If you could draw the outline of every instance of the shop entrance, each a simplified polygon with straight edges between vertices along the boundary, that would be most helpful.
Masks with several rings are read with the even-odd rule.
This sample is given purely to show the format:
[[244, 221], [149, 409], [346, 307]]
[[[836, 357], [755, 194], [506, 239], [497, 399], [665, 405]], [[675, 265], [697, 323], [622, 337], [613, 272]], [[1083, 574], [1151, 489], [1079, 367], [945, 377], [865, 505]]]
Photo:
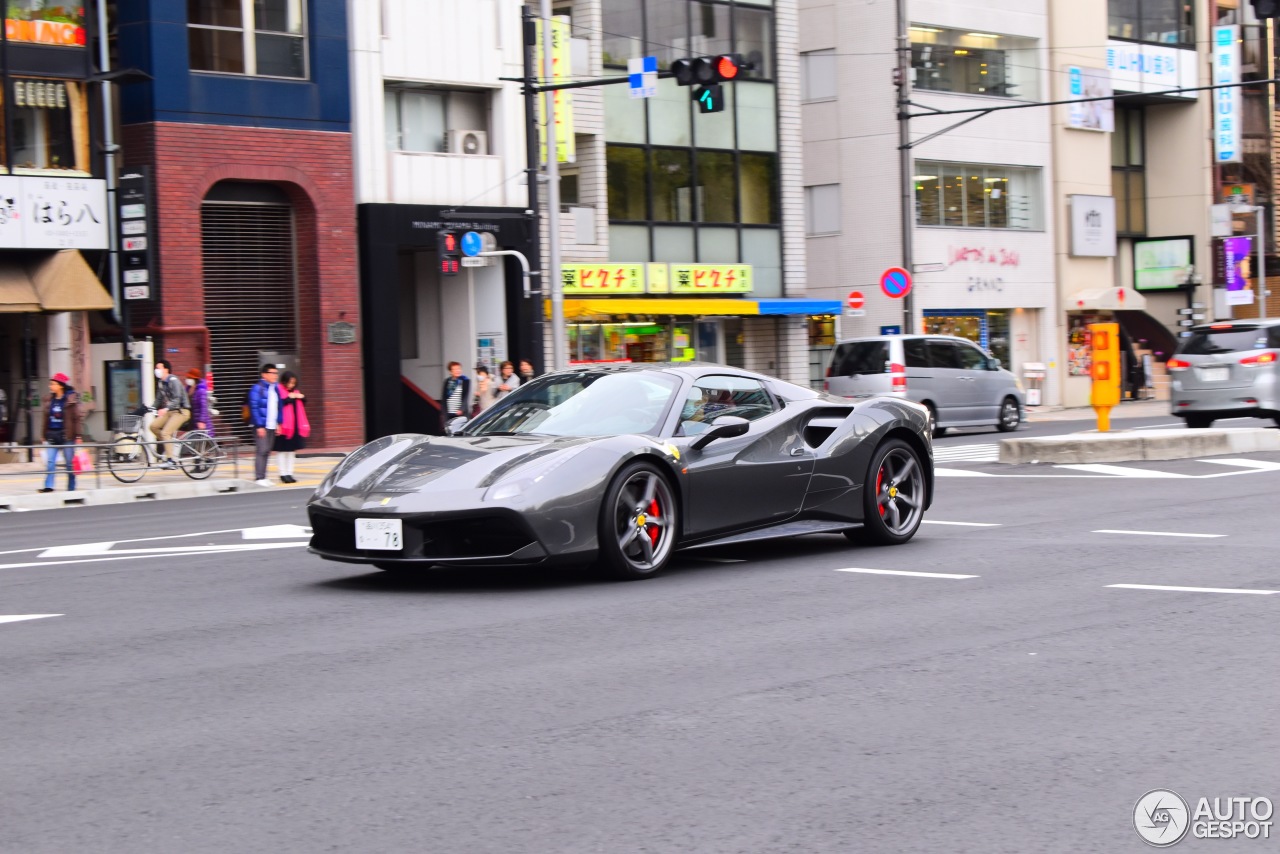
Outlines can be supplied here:
[[597, 363], [624, 362], [641, 363], [699, 361], [722, 362], [721, 320], [700, 318], [633, 316], [628, 319], [597, 323], [578, 323], [567, 326], [570, 363]]

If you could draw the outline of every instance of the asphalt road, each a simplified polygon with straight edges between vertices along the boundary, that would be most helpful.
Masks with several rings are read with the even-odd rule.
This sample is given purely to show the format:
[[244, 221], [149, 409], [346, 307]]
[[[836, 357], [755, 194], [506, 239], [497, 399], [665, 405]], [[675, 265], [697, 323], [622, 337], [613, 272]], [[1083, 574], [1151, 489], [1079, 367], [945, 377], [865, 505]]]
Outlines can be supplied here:
[[[0, 516], [0, 615], [62, 615], [0, 624], [4, 692], [0, 700], [0, 850], [18, 852], [558, 852], [1147, 851], [1131, 825], [1134, 802], [1151, 788], [1169, 787], [1187, 798], [1263, 794], [1280, 800], [1280, 686], [1275, 677], [1280, 596], [1114, 587], [1118, 584], [1280, 591], [1274, 516], [1280, 485], [1280, 454], [1244, 462], [1134, 464], [1135, 478], [961, 461], [939, 480], [939, 497], [917, 539], [902, 548], [855, 548], [830, 535], [684, 555], [665, 577], [631, 584], [601, 582], [580, 571], [432, 571], [410, 581], [306, 556], [296, 527], [304, 524], [302, 490], [233, 495], [129, 507], [91, 507]], [[1274, 842], [1185, 840], [1178, 850], [1273, 851]], [[890, 576], [846, 569], [931, 573]]]

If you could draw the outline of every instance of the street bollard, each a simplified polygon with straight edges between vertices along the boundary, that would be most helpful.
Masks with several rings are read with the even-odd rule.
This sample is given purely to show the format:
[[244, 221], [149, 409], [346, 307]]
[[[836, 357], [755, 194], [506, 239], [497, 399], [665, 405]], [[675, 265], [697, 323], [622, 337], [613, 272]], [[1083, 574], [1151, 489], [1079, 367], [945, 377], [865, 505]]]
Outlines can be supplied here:
[[1092, 387], [1091, 392], [1091, 404], [1096, 414], [1098, 432], [1110, 432], [1110, 410], [1120, 402], [1120, 375], [1119, 326], [1115, 323], [1097, 323], [1088, 325], [1090, 334]]

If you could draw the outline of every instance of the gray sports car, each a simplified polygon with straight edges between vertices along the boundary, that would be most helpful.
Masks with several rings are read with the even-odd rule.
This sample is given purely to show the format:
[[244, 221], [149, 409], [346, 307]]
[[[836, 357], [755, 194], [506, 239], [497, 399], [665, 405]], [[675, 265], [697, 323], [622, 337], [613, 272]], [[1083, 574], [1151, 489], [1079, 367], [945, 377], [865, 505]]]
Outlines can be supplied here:
[[313, 531], [309, 550], [324, 558], [401, 571], [435, 565], [503, 565], [593, 561], [614, 576], [633, 580], [659, 574], [675, 550], [821, 532], [842, 532], [855, 542], [898, 545], [912, 539], [932, 498], [933, 472], [929, 417], [923, 406], [893, 397], [850, 401], [750, 372], [717, 365], [683, 363], [656, 365], [585, 366], [543, 376], [522, 386], [473, 420], [450, 423], [446, 438], [403, 433], [379, 438], [354, 452], [329, 474], [307, 505]]

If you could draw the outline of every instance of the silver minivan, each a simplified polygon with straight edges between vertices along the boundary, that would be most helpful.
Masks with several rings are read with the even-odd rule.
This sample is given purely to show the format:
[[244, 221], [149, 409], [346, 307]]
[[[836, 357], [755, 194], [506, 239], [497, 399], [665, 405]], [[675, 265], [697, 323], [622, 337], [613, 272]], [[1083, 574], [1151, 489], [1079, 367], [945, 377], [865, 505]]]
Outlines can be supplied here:
[[841, 341], [834, 350], [827, 370], [824, 388], [833, 394], [849, 398], [900, 396], [927, 406], [933, 417], [936, 436], [953, 427], [993, 426], [1004, 432], [1014, 431], [1024, 418], [1025, 400], [1021, 384], [1012, 373], [1000, 367], [1000, 361], [988, 355], [966, 338], [936, 335], [889, 335]]
[[1184, 418], [1189, 428], [1208, 428], [1215, 419], [1248, 416], [1273, 418], [1280, 426], [1280, 319], [1223, 322], [1193, 327], [1166, 364], [1172, 385], [1171, 402], [1172, 415]]

